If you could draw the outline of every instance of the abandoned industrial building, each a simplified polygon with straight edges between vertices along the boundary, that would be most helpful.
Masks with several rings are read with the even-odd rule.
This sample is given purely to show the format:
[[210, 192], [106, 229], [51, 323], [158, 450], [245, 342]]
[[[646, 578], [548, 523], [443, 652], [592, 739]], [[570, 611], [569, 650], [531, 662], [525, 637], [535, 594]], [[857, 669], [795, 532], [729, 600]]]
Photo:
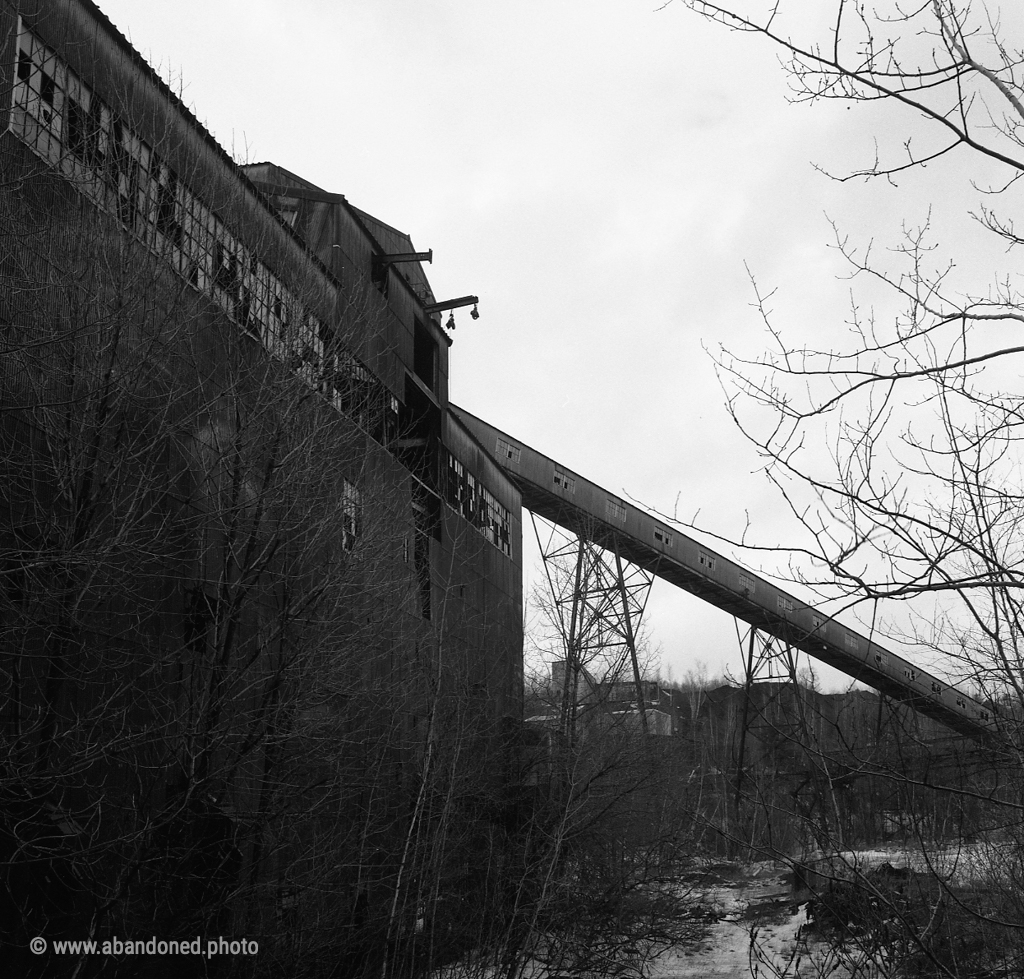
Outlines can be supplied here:
[[[478, 307], [477, 296], [435, 297], [423, 269], [435, 259], [403, 233], [275, 162], [235, 162], [92, 0], [0, 0], [0, 962], [27, 976], [140, 975], [139, 958], [36, 954], [30, 943], [70, 939], [248, 939], [260, 948], [253, 958], [147, 957], [147, 976], [436, 976], [439, 966], [476, 959], [480, 974], [516, 976], [543, 958], [554, 974], [617, 974], [638, 948], [675, 947], [693, 937], [693, 892], [676, 885], [696, 854], [804, 846], [811, 834], [894, 834], [905, 826], [984, 828], [1000, 770], [967, 770], [967, 805], [903, 784], [1004, 749], [1008, 717], [806, 602], [448, 400], [453, 345], [445, 314]], [[643, 674], [636, 647], [640, 618], [655, 577], [746, 623], [745, 683], [673, 691]], [[542, 551], [558, 633], [550, 676], [524, 682], [523, 508], [554, 528]], [[797, 683], [797, 652], [822, 660], [879, 691], [820, 694]], [[787, 678], [755, 683], [758, 665], [785, 661]]]
[[[463, 837], [434, 880], [472, 889], [474, 847], [500, 821], [523, 685], [519, 491], [448, 407], [449, 340], [439, 314], [474, 298], [437, 302], [410, 237], [276, 165], [237, 166], [94, 4], [85, 0], [7, 0], [1, 5], [0, 322], [3, 328], [0, 589], [3, 766], [0, 770], [3, 936], [24, 951], [32, 935], [139, 931], [285, 934], [301, 946], [304, 922], [330, 915], [336, 968], [351, 970], [414, 934], [430, 859], [419, 839], [458, 811], [475, 813], [449, 828]], [[427, 777], [434, 770], [454, 773], [444, 794]]]

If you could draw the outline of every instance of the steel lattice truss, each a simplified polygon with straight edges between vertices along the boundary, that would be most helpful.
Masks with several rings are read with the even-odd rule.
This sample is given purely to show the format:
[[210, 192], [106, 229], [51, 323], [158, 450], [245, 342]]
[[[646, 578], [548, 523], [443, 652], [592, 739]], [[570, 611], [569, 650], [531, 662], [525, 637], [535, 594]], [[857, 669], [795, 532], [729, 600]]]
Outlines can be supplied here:
[[622, 559], [620, 554], [598, 546], [584, 533], [578, 534], [530, 513], [543, 561], [553, 616], [566, 654], [561, 710], [564, 728], [568, 734], [574, 729], [579, 705], [586, 700], [600, 699], [597, 687], [624, 680], [633, 682], [642, 725], [646, 731], [646, 719], [637, 650], [637, 636], [655, 574]]

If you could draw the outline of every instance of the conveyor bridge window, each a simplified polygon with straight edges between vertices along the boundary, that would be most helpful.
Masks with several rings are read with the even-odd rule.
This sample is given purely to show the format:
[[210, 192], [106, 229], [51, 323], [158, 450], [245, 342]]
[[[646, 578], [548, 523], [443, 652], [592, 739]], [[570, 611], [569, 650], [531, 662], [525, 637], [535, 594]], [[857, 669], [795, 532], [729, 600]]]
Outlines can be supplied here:
[[611, 498], [606, 498], [606, 515], [609, 520], [616, 523], [625, 524], [627, 513], [625, 506], [620, 502]]
[[496, 444], [496, 453], [499, 460], [503, 462], [507, 460], [517, 464], [521, 461], [521, 448], [498, 436]]

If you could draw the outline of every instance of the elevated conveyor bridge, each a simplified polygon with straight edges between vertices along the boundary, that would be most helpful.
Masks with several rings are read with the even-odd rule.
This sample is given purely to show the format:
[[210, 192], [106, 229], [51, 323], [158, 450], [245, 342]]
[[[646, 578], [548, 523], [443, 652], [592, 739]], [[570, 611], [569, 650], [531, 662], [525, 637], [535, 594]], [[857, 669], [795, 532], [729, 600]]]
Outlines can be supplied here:
[[451, 408], [518, 486], [526, 509], [597, 544], [654, 575], [706, 601], [776, 639], [815, 658], [964, 735], [981, 740], [1000, 740], [991, 708], [856, 631], [827, 616], [767, 580], [682, 533], [674, 527], [599, 486], [461, 408]]

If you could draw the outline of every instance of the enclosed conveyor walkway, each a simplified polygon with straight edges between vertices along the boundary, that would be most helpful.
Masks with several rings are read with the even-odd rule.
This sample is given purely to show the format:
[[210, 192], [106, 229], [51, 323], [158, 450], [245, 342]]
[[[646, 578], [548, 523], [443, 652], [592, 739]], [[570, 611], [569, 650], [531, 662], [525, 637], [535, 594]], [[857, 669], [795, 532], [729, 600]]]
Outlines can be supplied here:
[[609, 492], [461, 408], [451, 407], [468, 429], [507, 472], [520, 489], [524, 508], [588, 539], [640, 567], [790, 645], [969, 737], [999, 739], [991, 708], [852, 629], [833, 620], [767, 580], [728, 559], [616, 495]]

